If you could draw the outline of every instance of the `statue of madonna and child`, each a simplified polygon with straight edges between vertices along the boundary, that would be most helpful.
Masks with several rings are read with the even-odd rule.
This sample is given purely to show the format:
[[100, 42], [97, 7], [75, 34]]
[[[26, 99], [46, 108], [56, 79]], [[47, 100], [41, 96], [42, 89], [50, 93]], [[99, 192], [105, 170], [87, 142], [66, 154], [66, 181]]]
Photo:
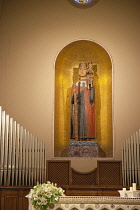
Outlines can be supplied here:
[[86, 63], [84, 62], [79, 64], [79, 72], [78, 70], [79, 77], [79, 81], [76, 82], [72, 87], [72, 97], [71, 104], [72, 102], [71, 113], [71, 139], [74, 139], [80, 141], [87, 141], [91, 139], [95, 139], [96, 137], [95, 107], [95, 101], [94, 103], [95, 96], [94, 79], [93, 62], [89, 61], [91, 62]]
[[70, 138], [74, 140], [69, 142], [69, 156], [72, 157], [97, 157], [98, 155], [98, 143], [92, 140], [96, 138], [96, 131], [95, 100], [95, 94], [94, 79], [93, 62], [91, 61], [87, 63], [85, 62], [79, 64], [79, 68], [78, 72], [79, 76], [79, 81], [75, 82], [72, 86], [71, 108], [71, 121]]

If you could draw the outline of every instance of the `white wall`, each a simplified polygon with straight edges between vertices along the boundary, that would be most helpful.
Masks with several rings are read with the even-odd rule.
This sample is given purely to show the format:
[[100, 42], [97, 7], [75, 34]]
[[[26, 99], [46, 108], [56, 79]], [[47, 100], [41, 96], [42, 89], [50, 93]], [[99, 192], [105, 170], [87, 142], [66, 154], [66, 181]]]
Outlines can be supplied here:
[[[53, 158], [53, 123], [54, 89], [54, 68], [55, 60], [60, 50], [71, 41], [81, 39], [89, 39], [97, 42], [106, 48], [111, 55], [113, 63], [114, 77], [113, 93], [114, 101], [114, 159], [121, 159], [121, 147], [123, 140], [139, 129], [140, 125], [140, 98], [139, 96], [140, 84], [139, 80], [140, 76], [140, 72], [139, 68], [140, 64], [140, 29], [139, 25], [140, 17], [140, 1], [136, 0], [101, 0], [95, 6], [88, 9], [81, 9], [73, 7], [67, 0], [52, 1], [50, 0], [4, 0], [4, 4], [1, 11], [0, 30], [0, 104], [7, 113], [27, 129], [42, 140], [48, 144], [48, 159]], [[87, 171], [93, 169], [96, 164], [96, 160], [73, 160], [72, 165], [76, 170]]]

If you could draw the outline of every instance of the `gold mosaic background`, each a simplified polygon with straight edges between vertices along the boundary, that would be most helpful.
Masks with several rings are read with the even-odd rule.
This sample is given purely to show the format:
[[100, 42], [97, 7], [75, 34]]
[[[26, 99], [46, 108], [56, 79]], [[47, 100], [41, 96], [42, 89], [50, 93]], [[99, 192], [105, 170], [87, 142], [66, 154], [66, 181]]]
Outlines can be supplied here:
[[78, 67], [80, 62], [84, 62], [93, 61], [94, 65], [94, 73], [95, 77], [94, 81], [95, 87], [95, 93], [96, 115], [96, 132], [97, 138], [93, 141], [98, 141], [99, 147], [99, 157], [113, 157], [113, 147], [112, 124], [112, 66], [110, 58], [108, 54], [105, 49], [96, 43], [91, 41], [84, 40], [80, 40], [71, 43], [62, 49], [58, 56], [56, 61], [55, 72], [55, 100], [54, 133], [54, 157], [68, 157], [68, 144], [70, 140], [70, 121], [71, 99], [71, 89], [73, 82], [73, 69]]

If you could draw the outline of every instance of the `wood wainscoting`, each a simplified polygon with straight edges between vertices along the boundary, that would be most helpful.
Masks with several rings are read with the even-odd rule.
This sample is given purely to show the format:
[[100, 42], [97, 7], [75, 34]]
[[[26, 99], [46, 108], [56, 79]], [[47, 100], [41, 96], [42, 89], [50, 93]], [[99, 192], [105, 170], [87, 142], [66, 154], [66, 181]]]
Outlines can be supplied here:
[[29, 192], [32, 187], [21, 187], [23, 186], [15, 187], [10, 187], [12, 186], [6, 187], [2, 187], [1, 185], [0, 190], [0, 210], [28, 210], [28, 198], [25, 197]]
[[[49, 160], [47, 163], [47, 178], [46, 183], [48, 179], [48, 181], [56, 183], [64, 189], [67, 196], [119, 196], [118, 190], [122, 189], [121, 161], [97, 161], [97, 168], [89, 172], [79, 172], [72, 168], [71, 167], [71, 161]], [[0, 189], [0, 210], [28, 210], [28, 199], [25, 197], [29, 192], [32, 186], [20, 186], [16, 187], [8, 186], [7, 187], [1, 186]]]

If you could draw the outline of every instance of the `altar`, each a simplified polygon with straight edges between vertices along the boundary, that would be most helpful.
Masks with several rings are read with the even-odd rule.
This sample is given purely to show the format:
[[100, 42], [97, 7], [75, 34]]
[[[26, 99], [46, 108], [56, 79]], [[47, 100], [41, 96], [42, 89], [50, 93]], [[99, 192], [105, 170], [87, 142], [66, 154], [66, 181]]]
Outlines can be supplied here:
[[[54, 205], [55, 204], [50, 205], [49, 210], [53, 209], [54, 210], [95, 210], [140, 210], [140, 198], [128, 198], [114, 197], [104, 196], [106, 197], [100, 196], [64, 196], [62, 197], [61, 197], [58, 203]], [[29, 209], [27, 210], [36, 210], [34, 209], [29, 200]], [[35, 209], [38, 210], [40, 209]]]

